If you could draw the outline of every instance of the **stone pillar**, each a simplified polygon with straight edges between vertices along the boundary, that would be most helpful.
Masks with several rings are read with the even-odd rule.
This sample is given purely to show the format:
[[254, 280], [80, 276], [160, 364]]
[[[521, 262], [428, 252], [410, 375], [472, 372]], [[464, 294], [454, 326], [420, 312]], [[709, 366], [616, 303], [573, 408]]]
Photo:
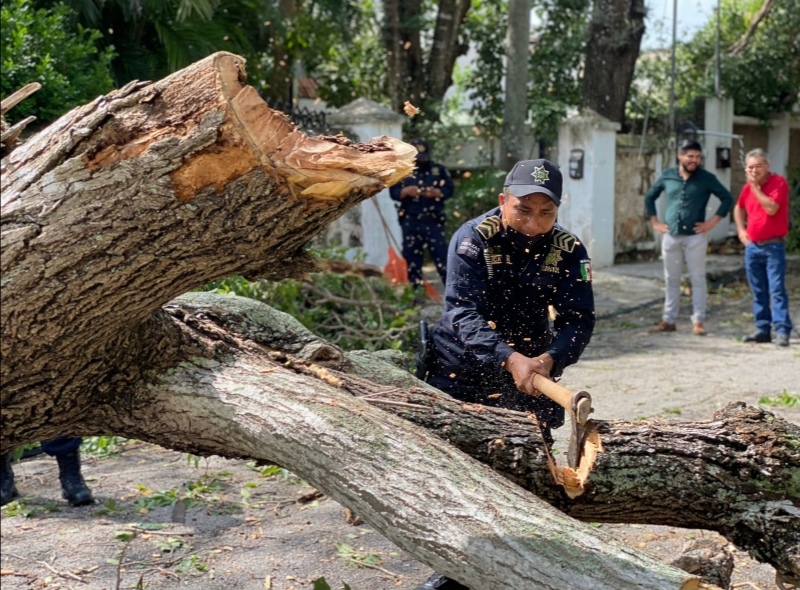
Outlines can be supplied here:
[[[739, 166], [738, 162], [733, 161], [732, 152], [734, 108], [733, 99], [710, 96], [706, 98], [705, 107], [704, 136], [700, 138], [704, 145], [704, 167], [709, 171], [715, 174], [722, 184], [730, 191], [731, 185], [731, 168], [717, 168], [717, 149], [727, 149], [730, 156], [731, 166]], [[732, 227], [730, 214], [718, 224], [709, 234], [709, 241], [723, 239], [730, 235]], [[706, 219], [711, 218], [716, 212], [719, 205], [719, 200], [713, 196], [709, 201], [706, 211]]]
[[[361, 251], [366, 257], [364, 262], [382, 267], [388, 262], [388, 246], [396, 246], [398, 253], [402, 243], [401, 231], [397, 219], [397, 213], [387, 188], [355, 207], [352, 215], [347, 215], [333, 223], [327, 235], [339, 233], [342, 245], [350, 247], [347, 255], [351, 260]], [[402, 125], [404, 117], [372, 100], [360, 98], [339, 109], [328, 117], [328, 122], [333, 126], [347, 129], [361, 142], [366, 142], [374, 137], [384, 135], [402, 139]]]
[[[616, 133], [621, 126], [589, 110], [580, 115], [569, 119], [560, 125], [558, 145], [559, 163], [564, 179], [564, 192], [558, 222], [584, 242], [596, 269], [614, 265], [614, 238]], [[577, 158], [580, 154], [582, 149], [582, 178], [576, 178]]]
[[782, 176], [787, 177], [787, 170], [789, 161], [790, 145], [790, 113], [784, 113], [772, 118], [768, 138], [768, 145], [764, 149], [769, 153], [770, 167], [771, 171]]

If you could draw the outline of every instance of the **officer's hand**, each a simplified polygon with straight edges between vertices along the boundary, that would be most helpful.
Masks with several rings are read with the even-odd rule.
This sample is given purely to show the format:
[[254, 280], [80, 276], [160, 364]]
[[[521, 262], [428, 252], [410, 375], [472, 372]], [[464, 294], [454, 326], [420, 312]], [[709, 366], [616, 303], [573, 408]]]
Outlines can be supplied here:
[[423, 196], [430, 198], [441, 198], [443, 195], [442, 191], [436, 187], [430, 187], [424, 190]]
[[403, 187], [400, 193], [401, 198], [414, 198], [418, 196], [420, 191], [418, 187], [414, 185]]
[[532, 358], [524, 356], [520, 353], [515, 352], [507, 359], [505, 367], [511, 374], [518, 389], [528, 394], [536, 396], [541, 395], [533, 386], [533, 382], [534, 376], [538, 374], [549, 378], [554, 365], [554, 361], [548, 353]]

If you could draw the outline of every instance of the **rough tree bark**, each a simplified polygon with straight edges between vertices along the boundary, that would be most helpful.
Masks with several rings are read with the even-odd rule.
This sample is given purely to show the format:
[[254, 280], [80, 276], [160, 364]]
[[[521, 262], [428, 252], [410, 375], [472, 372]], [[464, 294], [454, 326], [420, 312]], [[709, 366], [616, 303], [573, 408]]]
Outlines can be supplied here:
[[198, 454], [253, 458], [281, 464], [353, 510], [391, 540], [431, 566], [475, 588], [698, 588], [697, 578], [647, 557], [579, 521], [648, 522], [715, 529], [788, 577], [800, 575], [798, 428], [751, 408], [733, 407], [710, 423], [661, 425], [600, 423], [606, 449], [583, 497], [569, 502], [549, 478], [537, 428], [522, 414], [465, 406], [431, 390], [389, 364], [364, 355], [347, 354], [301, 330], [289, 317], [247, 299], [204, 294], [178, 295], [209, 281], [234, 274], [279, 278], [304, 272], [311, 267], [302, 245], [347, 208], [411, 172], [415, 149], [389, 137], [353, 146], [342, 139], [308, 139], [245, 85], [242, 59], [229, 54], [217, 54], [158, 83], [129, 86], [70, 113], [2, 161], [1, 353], [0, 398], [3, 425], [0, 450], [61, 434], [119, 434]]
[[626, 104], [642, 39], [645, 31], [645, 20], [646, 10], [643, 0], [594, 0], [591, 18], [587, 32], [586, 56], [583, 74], [581, 94], [581, 109], [589, 108], [612, 121], [624, 124]]

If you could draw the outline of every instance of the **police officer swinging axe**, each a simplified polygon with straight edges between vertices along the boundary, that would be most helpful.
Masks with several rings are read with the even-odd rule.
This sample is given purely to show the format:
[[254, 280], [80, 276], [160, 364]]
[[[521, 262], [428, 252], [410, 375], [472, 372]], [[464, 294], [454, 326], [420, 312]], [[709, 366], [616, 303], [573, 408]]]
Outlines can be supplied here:
[[[417, 377], [464, 402], [535, 413], [548, 453], [553, 441], [551, 429], [563, 426], [566, 410], [571, 416], [572, 431], [568, 459], [571, 468], [578, 468], [588, 432], [591, 398], [587, 392], [573, 393], [553, 381], [561, 376], [565, 367], [576, 362], [590, 340], [595, 323], [591, 261], [581, 240], [556, 222], [563, 191], [562, 174], [556, 165], [545, 159], [518, 161], [506, 177], [497, 207], [462, 225], [449, 242], [445, 302], [441, 318], [429, 331], [427, 324], [421, 324], [421, 345], [417, 358]], [[457, 590], [465, 587], [436, 573], [417, 590]], [[551, 320], [550, 308], [556, 313]]]

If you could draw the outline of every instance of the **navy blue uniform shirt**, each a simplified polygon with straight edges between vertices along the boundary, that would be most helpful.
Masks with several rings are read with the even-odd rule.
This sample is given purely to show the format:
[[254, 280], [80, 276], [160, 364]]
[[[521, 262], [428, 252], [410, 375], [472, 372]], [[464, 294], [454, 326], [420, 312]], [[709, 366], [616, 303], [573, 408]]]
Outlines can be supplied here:
[[[501, 222], [500, 209], [495, 209], [462, 225], [450, 243], [444, 313], [430, 333], [434, 356], [432, 369], [436, 376], [437, 387], [456, 394], [461, 386], [467, 389], [485, 388], [488, 396], [496, 386], [501, 389], [515, 388], [511, 374], [502, 367], [514, 350], [530, 357], [549, 352], [555, 363], [551, 376], [558, 377], [565, 367], [576, 362], [589, 341], [595, 324], [594, 298], [591, 283], [591, 263], [585, 247], [571, 234], [558, 225], [526, 251], [512, 242]], [[551, 324], [548, 306], [553, 306], [558, 314]]]
[[[433, 220], [444, 224], [444, 201], [451, 197], [454, 191], [454, 185], [448, 170], [442, 165], [432, 161], [429, 166], [419, 166], [412, 175], [407, 177], [401, 182], [390, 187], [390, 195], [392, 199], [398, 202], [398, 213], [400, 222], [415, 220]], [[417, 186], [422, 190], [426, 188], [439, 188], [444, 195], [440, 198], [431, 198], [423, 196], [400, 199], [401, 189], [408, 186]]]

